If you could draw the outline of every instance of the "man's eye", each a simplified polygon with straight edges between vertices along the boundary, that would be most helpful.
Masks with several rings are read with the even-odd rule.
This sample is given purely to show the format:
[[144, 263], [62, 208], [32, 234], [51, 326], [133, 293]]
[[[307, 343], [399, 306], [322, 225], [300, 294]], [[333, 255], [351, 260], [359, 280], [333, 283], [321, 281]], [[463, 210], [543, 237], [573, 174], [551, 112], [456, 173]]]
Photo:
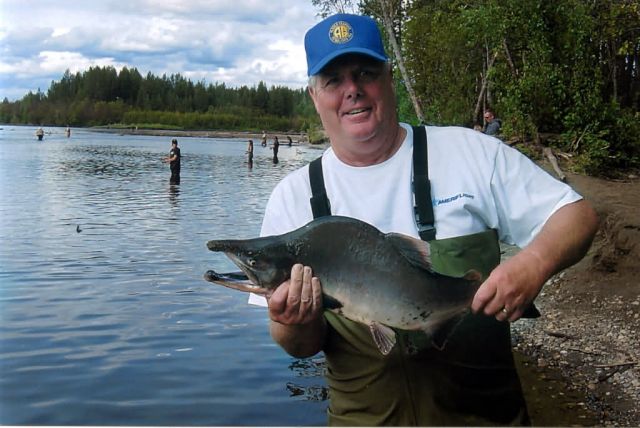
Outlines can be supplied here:
[[328, 87], [337, 85], [339, 83], [339, 79], [336, 77], [330, 77], [332, 78], [327, 78], [324, 83], [324, 87]]
[[375, 80], [380, 74], [379, 72], [371, 70], [361, 70], [359, 73], [359, 77], [362, 81], [366, 81], [366, 82]]

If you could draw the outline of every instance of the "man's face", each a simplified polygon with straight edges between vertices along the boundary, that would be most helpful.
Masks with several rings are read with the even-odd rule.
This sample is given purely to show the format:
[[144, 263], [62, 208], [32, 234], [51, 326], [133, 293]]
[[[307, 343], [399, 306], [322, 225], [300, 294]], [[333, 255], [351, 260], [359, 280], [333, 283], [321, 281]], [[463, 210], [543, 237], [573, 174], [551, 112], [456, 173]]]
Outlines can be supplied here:
[[484, 117], [487, 122], [491, 122], [494, 118], [494, 115], [490, 112], [485, 112]]
[[384, 63], [362, 55], [344, 55], [329, 63], [316, 77], [315, 83], [309, 90], [324, 127], [333, 143], [354, 142], [366, 142], [377, 136], [384, 137], [385, 129], [396, 129], [392, 125], [396, 123], [396, 104], [391, 73]]

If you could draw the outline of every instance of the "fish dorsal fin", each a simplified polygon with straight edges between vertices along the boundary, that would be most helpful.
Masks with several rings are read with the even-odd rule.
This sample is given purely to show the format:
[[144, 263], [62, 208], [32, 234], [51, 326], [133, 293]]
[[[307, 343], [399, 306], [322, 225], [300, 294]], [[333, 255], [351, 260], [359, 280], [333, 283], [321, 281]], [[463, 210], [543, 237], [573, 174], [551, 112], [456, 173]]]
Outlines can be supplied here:
[[376, 322], [372, 322], [369, 326], [373, 339], [380, 352], [384, 355], [388, 355], [395, 345], [396, 341], [396, 335], [394, 330], [387, 326]]
[[384, 236], [411, 264], [417, 267], [431, 272], [433, 271], [431, 263], [429, 244], [425, 241], [402, 234], [398, 233], [389, 233]]

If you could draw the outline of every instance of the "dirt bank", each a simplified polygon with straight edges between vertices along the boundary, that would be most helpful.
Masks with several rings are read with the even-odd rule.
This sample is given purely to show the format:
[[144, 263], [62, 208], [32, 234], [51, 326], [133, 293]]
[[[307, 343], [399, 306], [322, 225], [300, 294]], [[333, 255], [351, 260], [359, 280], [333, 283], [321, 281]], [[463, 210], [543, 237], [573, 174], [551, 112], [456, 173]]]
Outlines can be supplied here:
[[522, 320], [513, 324], [515, 349], [525, 358], [529, 378], [523, 376], [523, 384], [535, 398], [529, 401], [535, 426], [575, 425], [584, 426], [640, 426], [640, 178], [630, 173], [625, 180], [604, 180], [567, 173], [569, 184], [591, 201], [600, 216], [601, 226], [593, 245], [587, 256], [580, 263], [552, 278], [536, 301], [543, 315], [537, 320]]

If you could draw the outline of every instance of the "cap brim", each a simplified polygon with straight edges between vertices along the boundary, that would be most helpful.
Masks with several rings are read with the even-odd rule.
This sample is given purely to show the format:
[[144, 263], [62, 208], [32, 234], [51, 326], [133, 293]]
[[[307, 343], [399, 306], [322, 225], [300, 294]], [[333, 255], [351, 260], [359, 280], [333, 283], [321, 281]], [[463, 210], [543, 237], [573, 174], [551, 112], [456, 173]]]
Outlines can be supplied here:
[[340, 56], [347, 54], [354, 53], [365, 55], [373, 58], [382, 62], [386, 62], [388, 58], [372, 50], [363, 48], [349, 47], [351, 48], [344, 48], [346, 49], [334, 51], [325, 57], [320, 61], [312, 68], [308, 70], [308, 76], [312, 76], [317, 74], [328, 64], [333, 60]]

